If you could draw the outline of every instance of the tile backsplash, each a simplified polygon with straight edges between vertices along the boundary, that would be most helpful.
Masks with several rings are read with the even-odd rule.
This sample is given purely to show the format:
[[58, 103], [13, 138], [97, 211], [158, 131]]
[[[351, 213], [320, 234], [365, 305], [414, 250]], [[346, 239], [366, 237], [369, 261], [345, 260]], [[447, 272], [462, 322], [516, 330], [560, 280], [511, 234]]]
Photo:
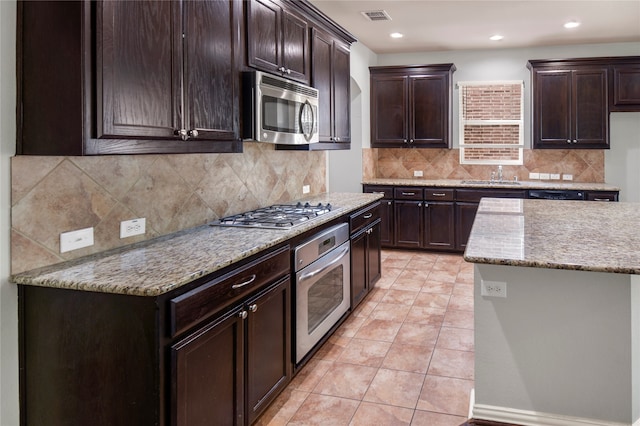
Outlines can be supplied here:
[[[272, 145], [245, 141], [243, 154], [197, 154], [73, 157], [16, 156], [12, 158], [12, 217], [11, 252], [12, 274], [141, 241], [203, 224], [221, 217], [259, 207], [303, 198], [302, 185], [310, 185], [312, 195], [326, 192], [326, 152], [276, 151]], [[94, 246], [61, 254], [59, 248], [60, 233], [94, 226]], [[146, 217], [146, 235], [119, 239], [120, 221]]]
[[[489, 179], [492, 171], [496, 170], [496, 165], [464, 165], [459, 163], [459, 149], [373, 148], [363, 149], [363, 179], [384, 178], [414, 178], [414, 171], [423, 171], [423, 179]], [[604, 150], [538, 150], [524, 149], [524, 164], [520, 166], [503, 166], [505, 179], [512, 179], [514, 175], [520, 180], [529, 180], [529, 172], [557, 174], [571, 174], [574, 182], [604, 182]]]

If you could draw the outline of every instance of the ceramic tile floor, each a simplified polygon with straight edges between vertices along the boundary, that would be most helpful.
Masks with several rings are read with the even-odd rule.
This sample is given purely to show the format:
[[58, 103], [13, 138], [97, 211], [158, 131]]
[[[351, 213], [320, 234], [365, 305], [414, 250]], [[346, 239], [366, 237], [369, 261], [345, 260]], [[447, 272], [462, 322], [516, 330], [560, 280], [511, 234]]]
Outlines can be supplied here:
[[258, 421], [258, 425], [318, 425], [329, 426], [352, 425], [405, 425], [458, 426], [467, 420], [469, 399], [474, 382], [473, 291], [473, 265], [465, 262], [460, 255], [388, 250], [382, 251], [382, 277], [364, 301], [315, 355]]

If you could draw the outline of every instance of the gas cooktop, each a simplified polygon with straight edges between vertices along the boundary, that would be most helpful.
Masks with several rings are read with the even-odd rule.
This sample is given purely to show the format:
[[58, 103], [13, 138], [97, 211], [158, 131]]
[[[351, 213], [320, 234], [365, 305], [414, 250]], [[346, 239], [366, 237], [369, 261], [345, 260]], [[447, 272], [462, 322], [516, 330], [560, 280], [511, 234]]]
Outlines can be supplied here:
[[312, 205], [308, 203], [303, 204], [299, 202], [298, 203], [289, 205], [285, 204], [275, 205], [258, 209], [235, 215], [225, 217], [211, 223], [211, 225], [218, 226], [252, 227], [256, 228], [279, 229], [289, 229], [302, 224], [309, 220], [326, 213], [330, 212], [333, 208], [330, 203]]

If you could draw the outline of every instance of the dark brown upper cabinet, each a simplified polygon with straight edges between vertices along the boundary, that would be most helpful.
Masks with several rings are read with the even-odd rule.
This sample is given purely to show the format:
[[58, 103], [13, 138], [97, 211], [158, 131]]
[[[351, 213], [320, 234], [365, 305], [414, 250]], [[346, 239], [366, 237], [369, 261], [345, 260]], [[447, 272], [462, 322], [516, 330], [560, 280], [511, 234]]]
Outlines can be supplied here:
[[615, 61], [611, 67], [612, 73], [610, 95], [611, 99], [610, 106], [610, 111], [628, 111], [633, 112], [640, 111], [640, 57], [630, 57], [628, 58], [621, 58]]
[[325, 149], [349, 149], [351, 140], [350, 135], [350, 54], [349, 47], [326, 32], [313, 28], [312, 33], [312, 85], [319, 90], [319, 138]]
[[532, 82], [532, 148], [559, 149], [575, 148], [580, 149], [606, 149], [610, 147], [609, 134], [609, 112], [614, 111], [640, 111], [640, 57], [602, 57], [559, 60], [530, 60], [527, 66], [531, 70]]
[[67, 2], [19, 2], [18, 98], [18, 153], [40, 155], [83, 155], [214, 152], [241, 152], [242, 148], [239, 132], [239, 66], [242, 59], [238, 38], [242, 17], [242, 2], [237, 0], [210, 2], [149, 1], [135, 2], [108, 1], [100, 2], [77, 1]]
[[436, 65], [400, 66], [370, 67], [371, 85], [371, 146], [375, 148], [393, 147], [451, 148], [452, 112], [452, 75], [456, 67], [452, 64]]
[[608, 67], [597, 66], [545, 67], [530, 62], [532, 71], [533, 131], [533, 148], [577, 148], [581, 149], [596, 148], [600, 149], [609, 147], [608, 81]]
[[271, 0], [251, 0], [246, 3], [247, 7], [247, 61], [249, 66], [308, 84], [310, 72], [309, 27], [307, 21], [300, 15]]

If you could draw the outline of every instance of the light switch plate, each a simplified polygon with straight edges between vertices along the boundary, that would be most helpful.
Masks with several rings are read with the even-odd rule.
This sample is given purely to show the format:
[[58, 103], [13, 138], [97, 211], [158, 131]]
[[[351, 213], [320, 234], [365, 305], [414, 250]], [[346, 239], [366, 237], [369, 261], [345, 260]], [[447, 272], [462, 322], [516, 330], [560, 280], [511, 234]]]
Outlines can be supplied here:
[[94, 229], [95, 228], [91, 227], [59, 234], [60, 235], [60, 252], [63, 253], [82, 248], [94, 245]]
[[540, 179], [543, 180], [549, 180], [550, 178], [550, 177], [549, 173], [540, 173]]
[[303, 185], [303, 194], [308, 194], [310, 191], [310, 185]]
[[562, 179], [568, 181], [572, 181], [573, 179], [573, 175], [571, 174], [563, 174]]
[[553, 180], [559, 180], [560, 178], [560, 174], [550, 174], [550, 179]]
[[413, 173], [414, 177], [423, 177], [423, 171], [421, 170], [415, 170]]
[[534, 172], [530, 172], [529, 175], [529, 179], [540, 179], [540, 173]]

